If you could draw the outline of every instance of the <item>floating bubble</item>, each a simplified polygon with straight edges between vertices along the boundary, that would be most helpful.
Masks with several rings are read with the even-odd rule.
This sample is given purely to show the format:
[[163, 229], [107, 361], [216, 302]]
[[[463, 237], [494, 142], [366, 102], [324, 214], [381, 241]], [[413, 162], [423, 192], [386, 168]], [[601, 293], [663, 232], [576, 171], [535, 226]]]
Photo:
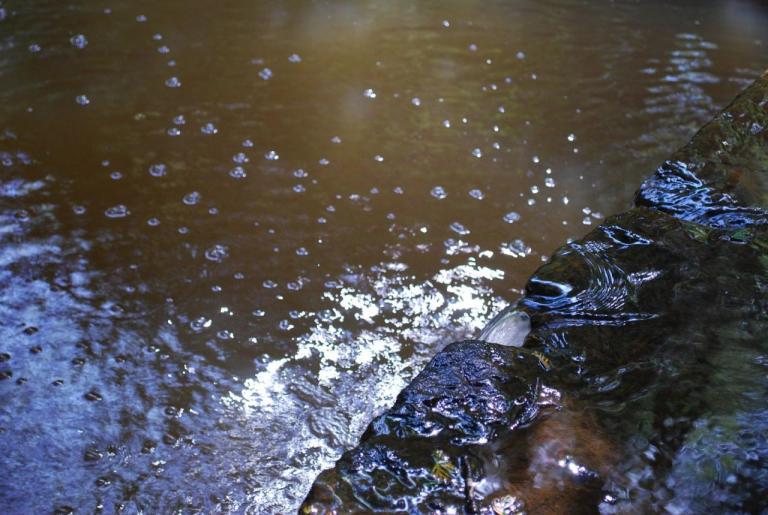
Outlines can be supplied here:
[[211, 261], [216, 262], [220, 262], [228, 257], [228, 248], [223, 245], [217, 244], [205, 250], [205, 258]]
[[411, 99], [411, 102], [414, 106], [419, 107], [421, 104], [421, 100], [417, 97], [415, 97]]
[[472, 155], [476, 158], [480, 158], [484, 155], [483, 154], [480, 148], [476, 148], [472, 150]]
[[458, 222], [454, 222], [450, 224], [450, 229], [454, 232], [460, 235], [465, 235], [470, 234], [471, 231], [465, 227], [465, 226]]
[[234, 163], [243, 164], [249, 162], [249, 159], [244, 152], [240, 152], [236, 154], [235, 154], [232, 159]]
[[377, 96], [374, 90], [372, 89], [367, 89], [363, 91], [363, 96], [373, 99]]
[[512, 211], [504, 215], [503, 220], [507, 223], [514, 223], [520, 220], [521, 216], [516, 212]]
[[202, 126], [200, 130], [202, 134], [209, 135], [214, 135], [218, 133], [218, 128], [211, 122], [207, 122]]
[[124, 204], [119, 204], [109, 208], [105, 210], [105, 215], [110, 218], [122, 218], [128, 216], [130, 213], [129, 209]]
[[185, 195], [182, 200], [184, 204], [189, 205], [194, 205], [200, 202], [202, 196], [198, 191], [194, 191]]
[[86, 36], [82, 34], [78, 34], [70, 38], [71, 45], [78, 49], [82, 49], [86, 47], [88, 43]]
[[468, 192], [469, 196], [478, 200], [482, 200], [485, 196], [483, 192], [481, 190], [477, 189], [473, 189]]
[[301, 58], [298, 54], [294, 53], [295, 54], [291, 54], [288, 58], [288, 61], [292, 63], [297, 63], [301, 62], [302, 59]]
[[242, 167], [238, 165], [233, 168], [229, 171], [229, 175], [234, 178], [237, 179], [241, 179], [246, 178], [247, 174], [243, 167]]
[[435, 186], [431, 191], [430, 194], [434, 197], [438, 199], [445, 199], [447, 196], [447, 194], [443, 187], [439, 186]]
[[264, 158], [270, 161], [274, 161], [279, 160], [280, 156], [275, 150], [271, 150], [266, 153], [265, 152]]
[[83, 106], [90, 104], [90, 99], [85, 95], [77, 95], [75, 99], [76, 103]]
[[374, 160], [378, 162], [382, 162], [384, 161], [384, 157], [378, 154], [374, 156]]
[[171, 88], [177, 88], [181, 87], [181, 81], [176, 76], [172, 76], [165, 81], [165, 86]]
[[161, 177], [167, 175], [167, 166], [162, 163], [157, 163], [150, 165], [148, 170], [149, 174], [154, 177]]
[[268, 68], [264, 68], [258, 72], [259, 77], [266, 81], [267, 80], [271, 79], [273, 75], [273, 72]]

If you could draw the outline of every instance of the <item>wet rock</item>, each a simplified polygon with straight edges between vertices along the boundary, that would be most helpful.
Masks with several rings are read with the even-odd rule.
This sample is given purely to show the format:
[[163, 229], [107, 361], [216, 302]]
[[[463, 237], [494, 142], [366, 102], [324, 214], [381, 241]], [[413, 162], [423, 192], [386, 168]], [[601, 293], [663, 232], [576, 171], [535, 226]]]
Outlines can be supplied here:
[[764, 475], [757, 466], [768, 448], [768, 434], [758, 429], [765, 425], [764, 337], [768, 328], [768, 183], [768, 77], [762, 77], [643, 184], [637, 195], [637, 208], [610, 218], [581, 240], [562, 247], [528, 281], [523, 299], [489, 324], [479, 340], [454, 343], [443, 349], [399, 396], [394, 406], [371, 423], [358, 445], [318, 477], [302, 507], [301, 513], [362, 512], [482, 513], [545, 512], [704, 512], [760, 512], [768, 509]]

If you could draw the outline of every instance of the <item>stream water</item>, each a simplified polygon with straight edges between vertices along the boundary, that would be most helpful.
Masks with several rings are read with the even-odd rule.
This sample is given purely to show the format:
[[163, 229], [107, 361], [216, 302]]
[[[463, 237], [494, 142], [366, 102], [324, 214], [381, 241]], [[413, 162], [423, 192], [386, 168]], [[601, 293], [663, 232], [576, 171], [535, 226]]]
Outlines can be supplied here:
[[285, 513], [297, 509], [317, 474], [353, 446], [370, 420], [392, 404], [397, 394], [446, 343], [474, 335], [505, 305], [519, 298], [527, 278], [565, 241], [582, 237], [609, 214], [626, 210], [642, 180], [767, 66], [768, 8], [756, 1], [637, 2], [557, 1], [472, 2], [272, 1], [185, 2], [0, 0], [0, 510], [6, 513], [181, 512]]

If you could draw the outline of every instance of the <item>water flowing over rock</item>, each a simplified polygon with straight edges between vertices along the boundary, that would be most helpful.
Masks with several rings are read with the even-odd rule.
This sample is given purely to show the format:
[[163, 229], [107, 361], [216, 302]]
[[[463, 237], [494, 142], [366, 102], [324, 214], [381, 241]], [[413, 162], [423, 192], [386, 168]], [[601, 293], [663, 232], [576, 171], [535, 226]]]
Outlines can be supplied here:
[[[492, 341], [467, 341], [449, 344], [399, 396], [394, 406], [371, 423], [358, 445], [319, 476], [300, 511], [304, 513], [397, 512], [452, 513], [668, 512], [699, 513], [709, 509], [727, 513], [759, 512], [767, 509], [768, 414], [765, 408], [768, 316], [768, 174], [768, 73], [753, 84], [647, 180], [637, 194], [635, 208], [607, 220], [581, 240], [564, 246], [530, 278], [520, 302], [503, 313], [482, 334], [494, 336]], [[531, 330], [519, 348], [519, 325], [511, 319], [529, 321]], [[503, 336], [514, 333], [513, 342]]]

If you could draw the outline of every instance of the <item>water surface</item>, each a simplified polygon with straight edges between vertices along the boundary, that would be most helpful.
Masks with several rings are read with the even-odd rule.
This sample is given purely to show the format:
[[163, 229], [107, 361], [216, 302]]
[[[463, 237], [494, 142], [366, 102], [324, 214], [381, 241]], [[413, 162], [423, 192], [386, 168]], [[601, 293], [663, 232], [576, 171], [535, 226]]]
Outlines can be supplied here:
[[220, 7], [204, 2], [112, 2], [5, 1], [0, 7], [0, 322], [0, 451], [3, 455], [0, 504], [9, 512], [174, 510], [267, 513], [295, 510], [317, 473], [355, 443], [363, 428], [446, 342], [474, 334], [507, 303], [518, 299], [525, 280], [564, 241], [584, 235], [607, 214], [627, 209], [641, 180], [764, 69], [768, 11], [757, 2], [482, 2], [228, 2]]

